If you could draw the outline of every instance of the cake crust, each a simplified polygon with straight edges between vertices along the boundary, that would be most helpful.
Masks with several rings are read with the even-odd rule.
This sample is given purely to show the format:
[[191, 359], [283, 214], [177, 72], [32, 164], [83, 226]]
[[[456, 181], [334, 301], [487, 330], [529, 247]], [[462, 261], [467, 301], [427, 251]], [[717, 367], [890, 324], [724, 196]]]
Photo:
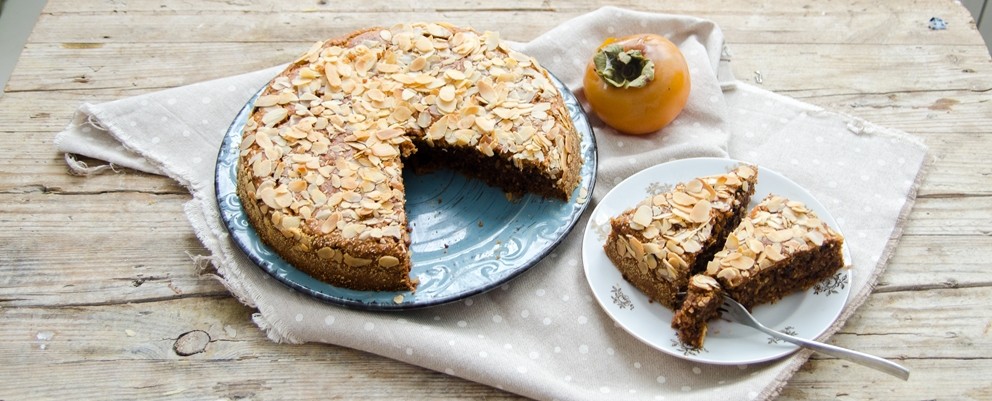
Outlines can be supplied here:
[[359, 290], [413, 290], [416, 285], [409, 276], [411, 265], [402, 171], [405, 162], [420, 149], [430, 149], [432, 162], [443, 164], [444, 156], [458, 169], [457, 156], [476, 162], [459, 170], [498, 185], [503, 183], [479, 172], [498, 165], [503, 176], [515, 172], [522, 184], [511, 189], [567, 200], [578, 183], [582, 160], [579, 150], [580, 138], [548, 73], [534, 59], [510, 49], [496, 34], [431, 22], [358, 30], [342, 37], [318, 43], [269, 83], [257, 99], [242, 135], [238, 172], [238, 193], [249, 221], [261, 238], [289, 263], [317, 279], [341, 287]]

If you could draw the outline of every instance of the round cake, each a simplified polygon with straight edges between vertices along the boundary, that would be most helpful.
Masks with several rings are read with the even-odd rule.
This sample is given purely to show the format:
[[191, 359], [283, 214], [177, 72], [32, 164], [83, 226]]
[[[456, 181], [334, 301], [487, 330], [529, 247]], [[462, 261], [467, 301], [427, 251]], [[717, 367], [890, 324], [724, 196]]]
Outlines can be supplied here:
[[509, 193], [533, 193], [566, 201], [578, 184], [581, 164], [580, 140], [552, 78], [533, 58], [512, 50], [493, 32], [482, 33], [442, 23], [418, 23], [360, 30], [340, 38], [319, 42], [270, 82], [257, 99], [242, 135], [237, 178], [238, 194], [248, 218], [264, 243], [301, 271], [329, 284], [356, 290], [413, 290], [417, 283], [410, 278], [410, 235], [404, 210], [405, 198], [402, 169], [450, 168], [504, 189]]

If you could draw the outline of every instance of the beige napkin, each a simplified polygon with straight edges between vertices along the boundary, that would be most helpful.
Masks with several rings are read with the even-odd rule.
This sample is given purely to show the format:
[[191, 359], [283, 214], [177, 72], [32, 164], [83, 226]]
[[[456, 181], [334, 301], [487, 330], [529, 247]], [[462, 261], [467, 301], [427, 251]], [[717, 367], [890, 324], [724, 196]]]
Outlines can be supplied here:
[[[356, 348], [539, 399], [765, 399], [773, 397], [810, 354], [804, 351], [777, 361], [747, 366], [712, 366], [674, 358], [646, 346], [614, 324], [593, 299], [582, 271], [581, 239], [586, 217], [551, 255], [528, 272], [498, 289], [450, 305], [399, 313], [360, 312], [327, 305], [288, 290], [249, 261], [231, 241], [218, 215], [213, 188], [213, 169], [218, 147], [229, 123], [248, 98], [281, 69], [275, 68], [96, 105], [85, 104], [55, 142], [76, 174], [94, 174], [109, 166], [84, 166], [74, 155], [84, 155], [151, 173], [168, 175], [188, 187], [194, 198], [185, 205], [186, 214], [223, 283], [241, 301], [258, 309], [253, 320], [276, 342], [323, 342]], [[622, 136], [593, 119], [599, 148], [599, 171], [590, 209], [620, 180], [646, 167], [674, 159], [701, 156], [728, 156], [775, 169], [807, 188], [830, 209], [848, 238], [855, 269], [851, 300], [830, 335], [864, 302], [899, 236], [927, 159], [925, 146], [909, 135], [825, 110], [734, 81], [727, 71], [722, 33], [714, 23], [691, 17], [642, 13], [607, 7], [567, 22], [528, 43], [514, 44], [520, 50], [534, 56], [581, 97], [581, 75], [586, 61], [602, 38], [640, 32], [663, 33], [681, 46], [690, 66], [694, 86], [687, 109], [660, 134], [643, 137]]]

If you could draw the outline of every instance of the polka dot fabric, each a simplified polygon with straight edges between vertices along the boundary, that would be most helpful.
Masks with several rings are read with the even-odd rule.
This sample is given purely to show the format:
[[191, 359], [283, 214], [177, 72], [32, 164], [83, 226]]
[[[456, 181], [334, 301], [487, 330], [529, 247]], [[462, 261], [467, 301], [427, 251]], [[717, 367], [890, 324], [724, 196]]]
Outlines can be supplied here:
[[[55, 140], [60, 151], [88, 156], [148, 172], [168, 175], [188, 187], [194, 197], [185, 207], [186, 215], [228, 289], [244, 303], [259, 310], [252, 318], [274, 342], [323, 342], [359, 349], [538, 399], [723, 400], [760, 400], [772, 398], [809, 355], [806, 351], [777, 361], [751, 366], [716, 366], [690, 362], [654, 351], [618, 327], [598, 306], [585, 280], [580, 256], [582, 232], [577, 228], [551, 255], [519, 278], [490, 292], [444, 306], [400, 313], [372, 313], [332, 307], [287, 289], [250, 262], [229, 239], [220, 220], [213, 191], [213, 160], [228, 124], [251, 95], [283, 67], [265, 70], [97, 105], [83, 104], [71, 124]], [[906, 134], [824, 110], [738, 82], [722, 72], [723, 35], [714, 23], [685, 16], [650, 14], [607, 7], [566, 22], [530, 42], [513, 45], [537, 58], [581, 97], [581, 74], [588, 56], [604, 37], [641, 32], [663, 33], [682, 48], [694, 76], [689, 104], [677, 120], [658, 134], [644, 137], [622, 136], [599, 123], [595, 125], [600, 159], [597, 186], [591, 194], [594, 203], [624, 178], [647, 167], [670, 160], [698, 156], [728, 156], [772, 168], [799, 183], [830, 208], [847, 237], [855, 268], [852, 297], [834, 332], [865, 299], [887, 256], [886, 243], [899, 237], [903, 214], [911, 206], [921, 169], [928, 161], [925, 146]]]

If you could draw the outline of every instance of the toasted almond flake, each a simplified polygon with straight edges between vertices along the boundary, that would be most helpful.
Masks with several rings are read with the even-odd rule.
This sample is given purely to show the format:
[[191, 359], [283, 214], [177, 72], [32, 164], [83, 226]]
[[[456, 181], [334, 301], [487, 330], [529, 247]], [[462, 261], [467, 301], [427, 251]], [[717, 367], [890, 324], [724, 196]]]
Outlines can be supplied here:
[[692, 285], [698, 288], [705, 290], [713, 290], [719, 288], [718, 282], [711, 277], [706, 275], [700, 274], [692, 276], [691, 281]]
[[351, 267], [359, 267], [368, 265], [372, 263], [372, 259], [361, 258], [352, 256], [346, 253], [343, 256], [344, 264]]
[[270, 160], [266, 159], [260, 159], [253, 164], [253, 175], [256, 177], [266, 177], [272, 174], [272, 164]]
[[652, 218], [652, 211], [650, 207], [645, 205], [640, 205], [635, 211], [631, 218], [631, 221], [645, 227], [651, 224]]
[[731, 268], [727, 268], [721, 270], [716, 274], [717, 278], [725, 280], [725, 282], [731, 286], [735, 286], [742, 278], [739, 271], [735, 269]]
[[615, 251], [617, 255], [622, 256], [620, 257], [626, 256], [628, 247], [627, 246], [627, 241], [622, 237], [617, 237], [614, 247], [615, 247], [614, 251]]
[[377, 88], [374, 88], [366, 92], [366, 95], [371, 99], [378, 102], [383, 102], [381, 101], [385, 100], [386, 96], [382, 91]]
[[442, 87], [438, 95], [439, 99], [445, 102], [452, 102], [455, 98], [455, 88], [451, 85], [446, 85]]
[[295, 180], [290, 182], [287, 186], [288, 190], [292, 192], [301, 192], [307, 189], [307, 182], [303, 180]]
[[379, 131], [375, 134], [377, 138], [384, 141], [401, 135], [405, 132], [397, 128], [388, 128]]
[[693, 222], [699, 223], [703, 223], [708, 221], [710, 217], [711, 207], [711, 202], [704, 200], [702, 200], [696, 203], [689, 215], [689, 220]]
[[331, 248], [327, 247], [321, 247], [317, 252], [317, 256], [322, 259], [332, 259], [336, 251]]
[[698, 179], [694, 179], [686, 183], [685, 187], [688, 193], [695, 195], [703, 191], [703, 182]]
[[466, 76], [462, 71], [454, 69], [450, 69], [445, 71], [445, 77], [454, 81], [461, 81], [466, 79]]
[[417, 125], [421, 128], [425, 128], [429, 127], [433, 118], [427, 111], [423, 111], [418, 114], [417, 120]]
[[751, 238], [747, 240], [747, 245], [750, 250], [755, 254], [761, 253], [764, 248], [764, 244], [762, 244], [759, 240], [752, 238]]
[[479, 92], [480, 97], [488, 104], [492, 104], [496, 103], [498, 99], [498, 95], [492, 85], [486, 78], [477, 82], [477, 85]]
[[270, 127], [284, 120], [288, 115], [288, 110], [280, 107], [271, 109], [264, 113], [262, 117], [262, 122], [264, 126]]
[[393, 267], [400, 263], [399, 259], [393, 256], [386, 255], [379, 258], [378, 261], [379, 266], [386, 268]]
[[812, 243], [817, 246], [822, 246], [825, 240], [824, 236], [821, 232], [813, 230], [815, 231], [810, 231], [805, 234], [805, 239], [808, 239]]
[[289, 229], [298, 228], [301, 223], [301, 218], [298, 216], [286, 216], [281, 220], [281, 224], [284, 229]]
[[751, 268], [755, 264], [755, 259], [747, 256], [741, 255], [741, 256], [732, 260], [730, 264], [733, 267], [739, 270], [747, 270]]
[[774, 262], [780, 261], [786, 258], [781, 253], [781, 246], [778, 244], [771, 245], [765, 246], [764, 251], [764, 255], [770, 260]]
[[644, 255], [645, 256], [643, 243], [635, 237], [631, 236], [628, 236], [629, 241], [628, 241], [635, 258], [635, 259], [640, 260], [644, 259]]
[[380, 143], [375, 145], [371, 148], [372, 154], [379, 157], [393, 157], [399, 155], [399, 150], [393, 145], [384, 143]]
[[274, 95], [264, 95], [258, 97], [253, 105], [258, 108], [264, 107], [268, 107], [276, 105], [277, 103], [278, 96]]
[[698, 201], [698, 199], [680, 191], [676, 191], [672, 193], [672, 199], [675, 204], [686, 206], [691, 206], [695, 205]]
[[422, 53], [426, 53], [432, 51], [434, 48], [433, 44], [429, 38], [422, 36], [420, 36], [415, 39], [414, 44], [415, 48]]
[[793, 233], [791, 229], [781, 229], [783, 230], [778, 230], [767, 233], [767, 237], [773, 242], [782, 243], [789, 240], [793, 238]]
[[335, 65], [331, 63], [325, 63], [324, 70], [324, 74], [330, 86], [336, 88], [340, 87], [342, 83], [341, 77]]
[[413, 60], [409, 65], [409, 70], [413, 72], [420, 71], [427, 67], [428, 61], [426, 57], [421, 56]]
[[687, 253], [694, 253], [699, 251], [702, 249], [702, 245], [698, 242], [693, 239], [690, 239], [683, 242], [682, 245], [683, 250]]
[[451, 36], [451, 32], [447, 29], [437, 24], [431, 23], [427, 25], [427, 32], [432, 36], [442, 38], [447, 38]]

